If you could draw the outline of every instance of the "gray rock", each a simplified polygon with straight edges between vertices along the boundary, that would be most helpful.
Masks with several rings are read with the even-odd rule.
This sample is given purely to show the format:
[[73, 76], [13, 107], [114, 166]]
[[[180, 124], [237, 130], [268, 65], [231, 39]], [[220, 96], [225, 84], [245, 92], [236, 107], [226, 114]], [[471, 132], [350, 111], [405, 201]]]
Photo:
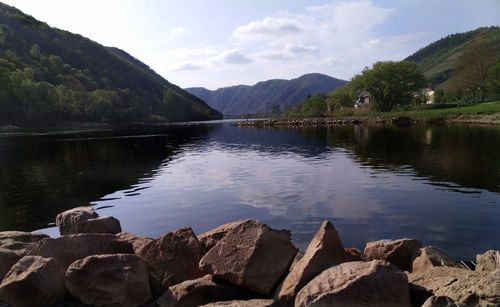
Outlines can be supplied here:
[[347, 261], [348, 259], [343, 247], [339, 236], [334, 226], [328, 221], [324, 221], [316, 234], [311, 241], [303, 257], [297, 263], [286, 277], [278, 289], [278, 297], [279, 301], [285, 304], [291, 304], [299, 290], [306, 284], [324, 270], [330, 267]]
[[365, 248], [364, 253], [369, 260], [385, 260], [395, 265], [402, 270], [405, 271], [409, 270], [411, 265], [411, 258], [413, 253], [418, 249], [422, 248], [422, 244], [417, 239], [398, 239], [400, 240], [388, 241], [383, 240], [372, 242], [368, 242]]
[[41, 240], [49, 237], [48, 235], [40, 233], [35, 233], [16, 231], [5, 231], [0, 233], [0, 248], [4, 248], [15, 252], [21, 256], [21, 257], [27, 254], [30, 248]]
[[483, 254], [478, 254], [476, 257], [476, 271], [492, 271], [500, 269], [500, 251], [493, 250], [489, 250]]
[[60, 213], [56, 216], [56, 224], [59, 228], [61, 235], [77, 234], [78, 232], [77, 228], [77, 224], [84, 221], [98, 217], [98, 215], [92, 207], [88, 206], [81, 207], [77, 207]]
[[57, 304], [62, 301], [65, 292], [64, 279], [64, 269], [55, 259], [36, 256], [25, 256], [16, 263], [9, 271], [0, 285], [0, 299], [14, 306], [45, 306]]
[[250, 300], [241, 300], [223, 301], [215, 302], [200, 306], [201, 307], [271, 307], [278, 306], [274, 300], [270, 299], [254, 299]]
[[466, 305], [491, 306], [500, 306], [500, 270], [489, 272], [479, 272], [463, 269], [444, 266], [433, 267], [423, 272], [408, 274], [408, 280], [412, 288], [422, 289], [436, 296], [446, 296], [458, 303], [462, 303]]
[[128, 242], [132, 245], [135, 253], [137, 254], [141, 247], [146, 244], [152, 242], [154, 239], [143, 236], [138, 235], [126, 232], [121, 232], [116, 234], [121, 240]]
[[13, 251], [8, 249], [0, 248], [0, 282], [2, 281], [4, 277], [10, 269], [22, 256], [21, 256], [17, 253]]
[[451, 267], [464, 268], [462, 265], [452, 259], [447, 255], [440, 249], [436, 247], [432, 246], [428, 246], [415, 251], [412, 257], [413, 258], [412, 265], [412, 272], [423, 272], [433, 267], [440, 266], [447, 266]]
[[116, 234], [122, 231], [120, 223], [116, 218], [109, 216], [103, 217], [94, 218], [79, 222], [75, 224], [75, 229], [76, 233], [105, 233]]
[[30, 253], [34, 255], [45, 257], [53, 257], [65, 268], [75, 261], [93, 255], [104, 254], [127, 253], [133, 253], [133, 249], [131, 244], [120, 239], [116, 236], [111, 234], [95, 234], [82, 234], [66, 235], [56, 238], [52, 238], [44, 239], [37, 244]]
[[137, 254], [144, 258], [151, 268], [151, 275], [153, 279], [153, 285], [156, 292], [159, 292], [171, 286], [187, 280], [195, 279], [203, 276], [205, 274], [198, 267], [199, 262], [205, 252], [204, 248], [198, 240], [190, 227], [185, 227], [169, 233], [164, 234], [163, 236], [144, 245], [138, 250]]
[[229, 300], [241, 297], [244, 293], [241, 289], [231, 284], [218, 282], [214, 281], [211, 275], [204, 275], [206, 276], [193, 280], [188, 280], [176, 285], [169, 287], [165, 293], [157, 300], [157, 304], [162, 307], [193, 307], [221, 300]]
[[261, 294], [268, 295], [277, 284], [282, 276], [287, 272], [297, 252], [297, 248], [291, 243], [289, 231], [272, 229], [260, 222], [255, 220], [245, 220], [233, 229], [211, 249], [207, 253], [200, 261], [200, 268], [207, 273], [226, 280], [237, 285], [244, 287]]
[[422, 306], [423, 307], [466, 307], [466, 305], [461, 303], [457, 303], [448, 297], [444, 296], [431, 296], [426, 300]]
[[295, 301], [295, 306], [376, 306], [385, 307], [396, 306], [398, 307], [411, 306], [408, 283], [406, 275], [396, 267], [387, 262], [378, 260], [374, 260], [370, 262], [348, 262], [329, 268], [316, 277], [300, 290]]
[[72, 263], [68, 268], [66, 272], [66, 286], [70, 293], [79, 298], [85, 304], [101, 306], [139, 306], [148, 302], [151, 298], [151, 294], [149, 282], [149, 271], [147, 263], [140, 257], [132, 254], [116, 254], [112, 255], [100, 255], [90, 256]]

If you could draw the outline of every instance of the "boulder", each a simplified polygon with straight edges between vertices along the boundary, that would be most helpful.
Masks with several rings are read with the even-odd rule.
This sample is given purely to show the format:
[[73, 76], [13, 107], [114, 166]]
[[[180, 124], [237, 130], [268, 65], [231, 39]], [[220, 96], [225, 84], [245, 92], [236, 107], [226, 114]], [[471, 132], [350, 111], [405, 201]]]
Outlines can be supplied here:
[[436, 247], [432, 246], [428, 246], [415, 251], [411, 258], [413, 258], [412, 265], [412, 272], [423, 272], [433, 267], [440, 266], [448, 266], [453, 267], [464, 268], [462, 265], [452, 259], [448, 256], [440, 249]]
[[489, 250], [483, 254], [478, 254], [476, 257], [476, 271], [492, 271], [500, 269], [500, 251], [493, 250]]
[[163, 236], [144, 245], [138, 250], [137, 254], [145, 259], [151, 269], [151, 275], [153, 279], [153, 285], [156, 292], [159, 292], [171, 286], [182, 282], [186, 280], [195, 279], [203, 276], [204, 274], [197, 265], [205, 252], [203, 245], [198, 240], [190, 227], [185, 227], [169, 233], [164, 234]]
[[386, 261], [374, 260], [370, 262], [347, 262], [330, 268], [324, 271], [302, 288], [297, 295], [295, 302], [295, 306], [395, 306], [401, 307], [406, 306], [411, 306], [408, 283], [406, 275], [396, 267]]
[[121, 226], [119, 220], [110, 216], [102, 217], [94, 218], [79, 222], [74, 225], [76, 233], [105, 233], [116, 234], [122, 231]]
[[77, 228], [77, 224], [84, 221], [98, 217], [98, 215], [92, 207], [88, 206], [81, 206], [83, 207], [78, 207], [59, 213], [56, 217], [56, 224], [59, 228], [60, 234], [62, 235], [77, 234], [78, 232]]
[[220, 226], [216, 228], [202, 234], [198, 235], [198, 239], [203, 246], [204, 246], [207, 251], [213, 247], [223, 238], [230, 232], [242, 224], [247, 222], [249, 220], [241, 220], [239, 221], [231, 222]]
[[17, 253], [13, 251], [8, 249], [0, 248], [0, 282], [2, 281], [4, 277], [10, 269], [22, 256], [21, 256]]
[[244, 293], [242, 289], [226, 282], [224, 283], [214, 281], [212, 275], [204, 275], [206, 276], [193, 280], [188, 280], [176, 285], [169, 287], [165, 293], [157, 300], [157, 304], [162, 307], [193, 307], [221, 300], [229, 300], [237, 298], [241, 298]]
[[400, 240], [388, 241], [384, 240], [372, 242], [368, 242], [364, 251], [365, 256], [370, 260], [385, 260], [395, 265], [403, 271], [410, 269], [412, 253], [423, 247], [419, 240], [413, 239], [398, 239]]
[[426, 300], [422, 306], [423, 307], [466, 307], [466, 305], [461, 303], [457, 303], [448, 297], [444, 296], [431, 296]]
[[82, 303], [90, 305], [105, 306], [139, 306], [148, 302], [151, 298], [151, 293], [149, 281], [149, 271], [147, 263], [140, 257], [132, 254], [114, 254], [112, 255], [96, 255], [87, 257], [73, 262], [68, 268], [66, 272], [66, 286], [70, 293], [80, 299]]
[[311, 241], [303, 257], [297, 263], [283, 281], [278, 289], [278, 297], [279, 301], [287, 305], [293, 302], [296, 295], [302, 287], [324, 270], [330, 267], [347, 261], [348, 259], [343, 247], [339, 236], [334, 226], [328, 221], [324, 221], [316, 234]]
[[344, 250], [348, 259], [348, 261], [367, 261], [366, 257], [365, 256], [362, 251], [356, 248], [344, 248]]
[[[408, 278], [412, 291], [424, 291], [436, 296], [446, 296], [458, 303], [462, 303], [466, 305], [492, 306], [496, 306], [500, 305], [500, 269], [493, 272], [478, 272], [465, 269], [443, 266], [437, 266], [429, 269], [424, 272], [414, 273], [408, 274]], [[411, 296], [422, 296], [418, 294]]]
[[154, 239], [126, 232], [121, 232], [116, 234], [121, 240], [128, 242], [132, 245], [135, 253], [137, 254], [137, 253], [142, 246], [152, 241]]
[[55, 238], [49, 238], [41, 240], [30, 252], [30, 254], [45, 257], [53, 257], [65, 268], [75, 261], [93, 255], [104, 254], [127, 253], [133, 253], [133, 249], [130, 243], [120, 240], [117, 236], [110, 234], [76, 234], [72, 235], [66, 235]]
[[303, 258], [304, 254], [299, 251], [294, 258], [294, 259], [291, 265], [290, 264], [289, 272], [291, 272], [295, 266], [299, 261], [299, 260]]
[[40, 233], [35, 233], [16, 231], [5, 231], [0, 233], [0, 248], [4, 248], [18, 253], [21, 257], [26, 255], [29, 249], [34, 245], [41, 240], [49, 237], [48, 235]]
[[64, 279], [64, 269], [55, 259], [36, 256], [25, 256], [18, 261], [9, 271], [0, 285], [0, 299], [13, 306], [47, 306], [56, 304], [62, 301], [65, 292]]
[[277, 306], [276, 302], [274, 300], [270, 299], [254, 299], [250, 300], [240, 300], [224, 301], [220, 301], [203, 305], [199, 307], [272, 307]]
[[231, 230], [211, 249], [203, 257], [200, 262], [200, 268], [207, 273], [265, 295], [269, 294], [289, 268], [297, 252], [297, 248], [291, 243], [289, 231], [271, 229], [260, 221], [252, 220], [245, 220]]

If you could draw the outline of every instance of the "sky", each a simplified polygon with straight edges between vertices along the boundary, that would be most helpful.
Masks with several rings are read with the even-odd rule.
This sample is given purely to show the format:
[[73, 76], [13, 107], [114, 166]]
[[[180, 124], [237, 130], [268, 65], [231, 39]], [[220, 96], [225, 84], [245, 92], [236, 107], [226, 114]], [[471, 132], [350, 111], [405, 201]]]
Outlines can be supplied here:
[[307, 73], [320, 73], [347, 80], [378, 61], [401, 60], [430, 43], [450, 34], [465, 32], [483, 26], [498, 26], [500, 22], [500, 0], [274, 0], [87, 0], [83, 1], [53, 0], [0, 0], [54, 27], [83, 35], [101, 44], [120, 48], [145, 63], [172, 83], [184, 87], [205, 87], [211, 89], [241, 84], [252, 85], [260, 81], [272, 79], [293, 79]]

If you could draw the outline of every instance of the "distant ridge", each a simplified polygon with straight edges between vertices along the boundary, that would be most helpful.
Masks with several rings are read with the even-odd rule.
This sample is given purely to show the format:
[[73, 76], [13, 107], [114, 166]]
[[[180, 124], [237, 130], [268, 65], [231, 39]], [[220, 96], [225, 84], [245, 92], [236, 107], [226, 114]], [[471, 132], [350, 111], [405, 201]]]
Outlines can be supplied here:
[[240, 85], [222, 88], [212, 91], [202, 87], [197, 87], [187, 88], [186, 90], [207, 102], [207, 104], [223, 113], [225, 115], [236, 115], [252, 113], [263, 113], [271, 111], [274, 105], [279, 105], [282, 107], [285, 105], [293, 106], [297, 103], [304, 100], [308, 94], [312, 96], [322, 92], [327, 94], [339, 86], [344, 85], [347, 81], [334, 78], [327, 75], [316, 73], [311, 73], [299, 77], [295, 79], [289, 80], [277, 79], [260, 82], [252, 86], [244, 85]]

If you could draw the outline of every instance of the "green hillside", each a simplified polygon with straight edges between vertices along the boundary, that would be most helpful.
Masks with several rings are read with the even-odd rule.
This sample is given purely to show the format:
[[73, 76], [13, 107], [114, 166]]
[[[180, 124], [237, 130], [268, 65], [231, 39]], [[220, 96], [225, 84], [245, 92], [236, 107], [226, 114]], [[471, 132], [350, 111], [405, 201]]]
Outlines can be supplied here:
[[308, 95], [314, 96], [319, 93], [328, 93], [339, 86], [344, 85], [346, 81], [334, 78], [326, 75], [316, 73], [314, 74], [307, 74], [295, 79], [289, 80], [283, 80], [277, 79], [260, 82], [252, 86], [241, 85], [222, 88], [213, 91], [203, 88], [188, 88], [187, 91], [205, 100], [211, 107], [215, 108], [226, 115], [236, 115], [252, 113], [264, 113], [272, 111], [275, 105], [285, 106], [283, 105], [293, 106], [297, 103], [306, 99]]
[[[464, 50], [473, 43], [479, 40], [487, 40], [500, 45], [500, 27], [493, 26], [491, 27], [484, 27], [471, 31], [450, 35], [426, 46], [405, 59], [417, 63], [419, 67], [435, 86], [443, 83], [451, 77], [451, 73], [457, 59]], [[497, 49], [498, 55], [500, 59], [500, 49]]]
[[123, 51], [116, 48], [107, 48], [91, 40], [76, 34], [53, 28], [25, 14], [13, 7], [0, 3], [0, 124], [29, 125], [50, 125], [71, 122], [81, 122], [96, 121], [108, 122], [205, 120], [220, 118], [220, 113], [208, 106], [200, 99], [170, 83], [147, 66]]

